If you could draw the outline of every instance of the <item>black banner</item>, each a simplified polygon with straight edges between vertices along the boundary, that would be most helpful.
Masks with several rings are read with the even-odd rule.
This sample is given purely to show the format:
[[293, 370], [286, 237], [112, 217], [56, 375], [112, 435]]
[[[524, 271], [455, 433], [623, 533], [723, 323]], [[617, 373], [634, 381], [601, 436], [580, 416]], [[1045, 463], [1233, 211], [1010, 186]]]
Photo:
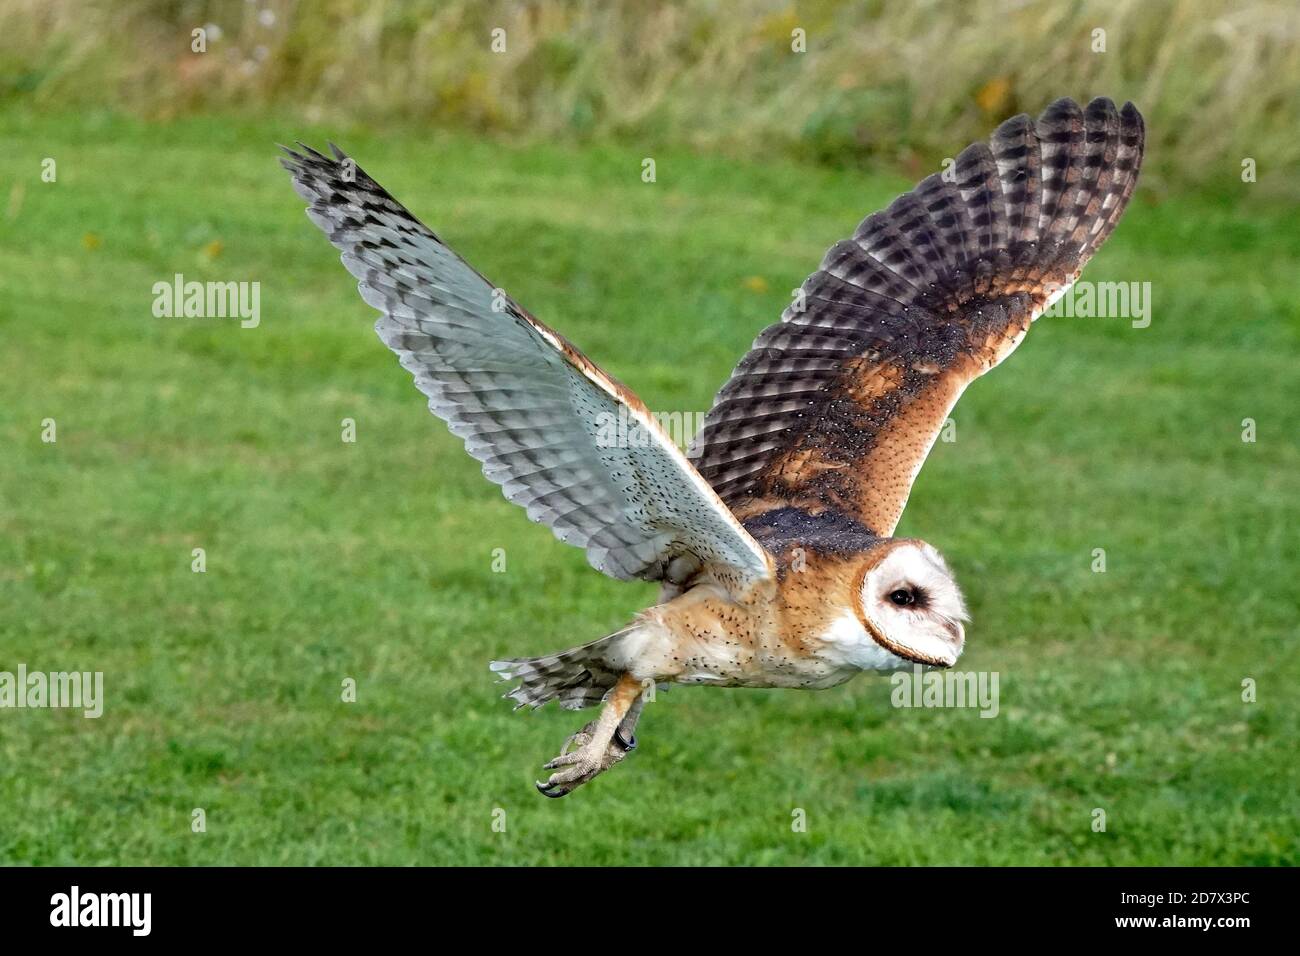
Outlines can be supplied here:
[[668, 925], [741, 940], [780, 929], [794, 931], [812, 926], [916, 928], [925, 940], [960, 937], [1006, 940], [1056, 939], [1135, 938], [1184, 942], [1197, 937], [1228, 945], [1259, 931], [1277, 933], [1293, 925], [1297, 882], [1294, 869], [815, 869], [654, 870], [474, 869], [48, 869], [0, 869], [0, 911], [6, 941], [77, 936], [79, 943], [110, 941], [225, 942], [280, 940], [334, 944], [351, 939], [373, 941], [432, 932], [487, 940], [504, 934], [536, 936], [540, 943], [574, 925], [604, 934], [616, 922], [630, 929], [644, 922], [658, 938]]

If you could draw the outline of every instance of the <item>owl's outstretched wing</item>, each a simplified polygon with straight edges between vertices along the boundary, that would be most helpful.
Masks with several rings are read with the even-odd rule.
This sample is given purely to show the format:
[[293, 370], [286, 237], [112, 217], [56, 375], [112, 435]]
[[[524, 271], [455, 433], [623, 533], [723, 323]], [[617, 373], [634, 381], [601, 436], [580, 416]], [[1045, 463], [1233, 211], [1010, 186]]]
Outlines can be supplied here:
[[737, 593], [772, 574], [771, 557], [747, 533], [634, 394], [597, 367], [565, 339], [533, 318], [473, 269], [336, 147], [333, 159], [304, 146], [283, 159], [299, 194], [309, 202], [308, 215], [339, 250], [365, 301], [383, 313], [375, 328], [428, 398], [431, 411], [446, 422], [505, 495], [566, 542], [585, 549], [591, 565], [619, 579], [680, 580], [702, 571]]
[[891, 535], [909, 496], [912, 483], [950, 411], [968, 384], [1011, 354], [1037, 316], [1068, 288], [1116, 225], [1134, 189], [1144, 147], [1144, 121], [1130, 102], [1118, 111], [1109, 99], [1095, 99], [1084, 109], [1070, 99], [1052, 103], [1036, 121], [1024, 114], [1002, 123], [988, 142], [971, 145], [959, 155], [948, 178], [938, 173], [861, 223], [853, 237], [833, 246], [780, 322], [762, 332], [719, 393], [692, 450], [694, 465], [742, 520], [784, 505], [851, 515], [879, 536]]

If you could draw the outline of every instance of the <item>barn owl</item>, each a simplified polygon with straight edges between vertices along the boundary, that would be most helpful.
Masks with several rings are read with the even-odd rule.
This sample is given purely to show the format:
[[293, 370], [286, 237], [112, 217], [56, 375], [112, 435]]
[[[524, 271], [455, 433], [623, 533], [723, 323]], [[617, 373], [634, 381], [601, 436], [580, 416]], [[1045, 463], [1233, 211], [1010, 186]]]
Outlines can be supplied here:
[[[1033, 322], [1070, 285], [1114, 228], [1133, 193], [1144, 148], [1144, 122], [1134, 106], [1098, 98], [1083, 108], [1068, 98], [1052, 103], [1037, 120], [1020, 114], [858, 226], [852, 237], [834, 245], [777, 322], [762, 331], [718, 394], [687, 456], [633, 393], [488, 281], [335, 146], [330, 157], [302, 145], [282, 159], [313, 221], [339, 250], [365, 301], [382, 313], [375, 328], [430, 404], [502, 492], [608, 576], [661, 583], [660, 600], [613, 634], [559, 652], [491, 662], [518, 707], [603, 705], [598, 717], [570, 737], [536, 786], [547, 797], [563, 796], [621, 761], [636, 744], [634, 732], [650, 687], [672, 684], [819, 689], [838, 685], [860, 672], [954, 665], [964, 646], [967, 609], [952, 572], [939, 552], [923, 540], [892, 537], [918, 471], [963, 389], [1012, 353]], [[628, 421], [627, 441], [603, 441], [611, 415]]]

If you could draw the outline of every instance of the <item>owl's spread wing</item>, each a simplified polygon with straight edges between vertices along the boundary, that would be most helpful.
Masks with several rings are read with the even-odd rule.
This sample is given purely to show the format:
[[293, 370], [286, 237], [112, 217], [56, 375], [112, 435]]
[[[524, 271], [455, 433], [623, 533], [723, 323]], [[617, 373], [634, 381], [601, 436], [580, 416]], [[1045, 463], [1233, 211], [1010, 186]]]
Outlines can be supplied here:
[[1066, 290], [1114, 228], [1134, 190], [1144, 146], [1144, 121], [1131, 103], [1118, 111], [1109, 99], [1096, 99], [1084, 109], [1068, 98], [1051, 104], [1037, 121], [1023, 114], [1001, 124], [988, 144], [976, 143], [960, 153], [948, 178], [938, 173], [861, 223], [853, 237], [833, 246], [780, 322], [762, 332], [720, 392], [693, 446], [692, 461], [741, 520], [788, 505], [851, 515], [879, 536], [892, 535], [916, 476], [952, 407], [968, 384], [1010, 355], [1036, 317]]
[[590, 564], [616, 579], [681, 580], [701, 570], [736, 592], [772, 574], [771, 558], [749, 535], [648, 412], [637, 397], [488, 282], [335, 147], [333, 159], [304, 146], [282, 159], [300, 196], [309, 201], [308, 215], [339, 250], [365, 301], [383, 313], [375, 328], [428, 398], [431, 411], [446, 422], [505, 495], [566, 542], [585, 549]]

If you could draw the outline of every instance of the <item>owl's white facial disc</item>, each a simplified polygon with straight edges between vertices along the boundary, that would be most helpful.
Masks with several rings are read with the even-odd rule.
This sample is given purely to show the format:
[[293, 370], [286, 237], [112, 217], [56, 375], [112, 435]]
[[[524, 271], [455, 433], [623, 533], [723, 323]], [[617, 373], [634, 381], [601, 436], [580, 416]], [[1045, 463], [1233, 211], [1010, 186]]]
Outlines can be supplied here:
[[921, 541], [903, 540], [885, 545], [879, 557], [872, 557], [862, 576], [859, 597], [863, 619], [871, 636], [880, 646], [910, 661], [937, 666], [950, 666], [955, 663], [964, 645], [963, 622], [969, 619], [961, 592], [943, 559], [933, 547]]

